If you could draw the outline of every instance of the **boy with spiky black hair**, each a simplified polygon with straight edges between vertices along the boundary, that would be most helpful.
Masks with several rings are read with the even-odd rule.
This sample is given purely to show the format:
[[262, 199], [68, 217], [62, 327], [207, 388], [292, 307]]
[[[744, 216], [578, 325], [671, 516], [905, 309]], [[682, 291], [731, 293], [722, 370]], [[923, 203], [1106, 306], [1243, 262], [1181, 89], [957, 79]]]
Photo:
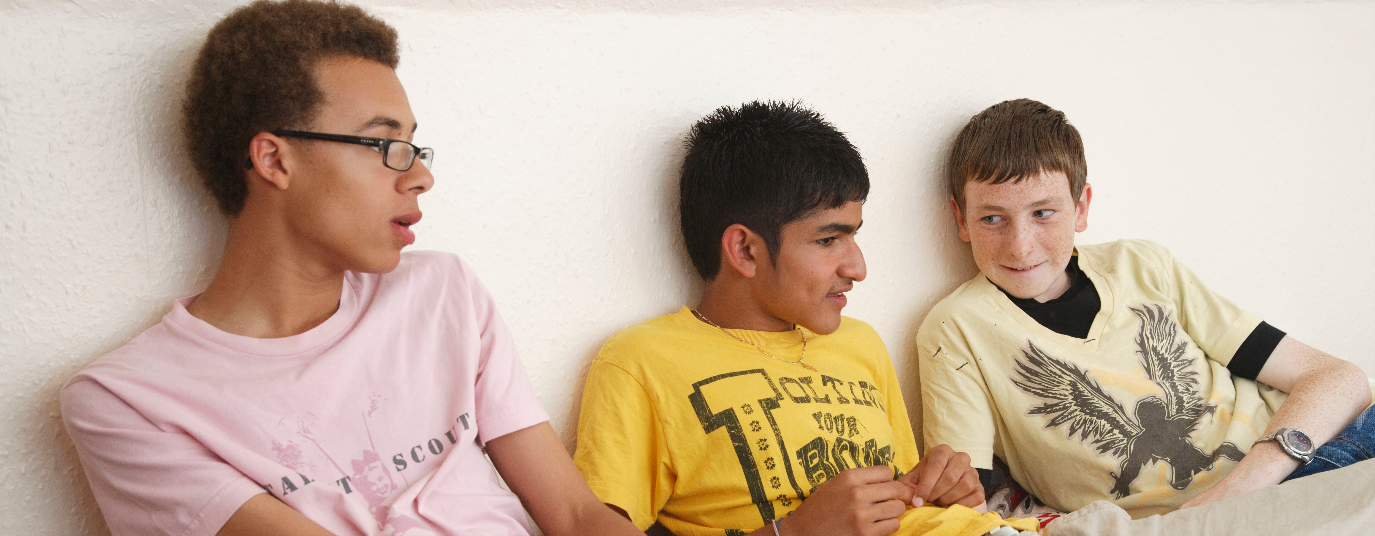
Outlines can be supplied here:
[[[912, 533], [937, 514], [944, 514], [960, 534], [982, 534], [1006, 521], [965, 508], [983, 503], [982, 489], [966, 458], [941, 445], [920, 461], [893, 366], [881, 340], [869, 325], [841, 316], [847, 293], [867, 272], [856, 237], [869, 187], [867, 172], [855, 147], [816, 113], [795, 104], [753, 102], [737, 108], [721, 108], [695, 125], [689, 137], [680, 182], [682, 233], [694, 266], [706, 283], [700, 304], [626, 329], [607, 342], [591, 366], [584, 393], [575, 460], [598, 496], [644, 529], [658, 523], [677, 534], [834, 535]], [[949, 512], [935, 507], [911, 509], [926, 503], [957, 506]]]

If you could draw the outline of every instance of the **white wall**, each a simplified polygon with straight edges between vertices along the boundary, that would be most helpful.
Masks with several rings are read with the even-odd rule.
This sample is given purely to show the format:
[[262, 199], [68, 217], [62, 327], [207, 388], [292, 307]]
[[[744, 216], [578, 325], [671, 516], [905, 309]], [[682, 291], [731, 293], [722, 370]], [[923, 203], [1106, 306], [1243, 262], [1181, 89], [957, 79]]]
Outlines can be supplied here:
[[[389, 0], [369, 8], [399, 29], [404, 48], [400, 73], [422, 127], [417, 142], [437, 149], [436, 188], [424, 197], [417, 247], [459, 252], [480, 271], [512, 327], [541, 400], [571, 449], [583, 372], [602, 341], [624, 326], [676, 309], [698, 290], [676, 237], [675, 180], [681, 138], [693, 121], [717, 107], [760, 98], [805, 100], [847, 133], [866, 158], [874, 183], [861, 238], [871, 275], [853, 291], [848, 314], [872, 322], [887, 341], [911, 405], [916, 400], [912, 337], [932, 303], [974, 272], [946, 212], [937, 166], [957, 128], [980, 109], [1007, 98], [1034, 97], [1066, 111], [1086, 140], [1095, 201], [1084, 243], [1143, 236], [1168, 245], [1215, 288], [1298, 338], [1374, 371], [1375, 238], [1375, 4], [1368, 2], [1039, 2], [765, 1], [568, 0], [549, 7], [518, 0]], [[199, 291], [218, 262], [224, 222], [195, 182], [179, 146], [177, 112], [188, 65], [207, 29], [235, 3], [5, 0], [0, 5], [0, 266], [0, 511], [0, 534], [105, 534], [59, 419], [55, 393], [66, 377], [157, 321], [173, 299]]]

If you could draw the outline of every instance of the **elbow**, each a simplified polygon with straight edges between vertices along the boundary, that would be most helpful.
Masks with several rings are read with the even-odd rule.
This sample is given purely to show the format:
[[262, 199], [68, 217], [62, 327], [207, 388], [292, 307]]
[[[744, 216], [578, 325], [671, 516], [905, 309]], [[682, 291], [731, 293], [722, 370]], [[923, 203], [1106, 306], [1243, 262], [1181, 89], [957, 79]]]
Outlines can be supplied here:
[[1365, 371], [1355, 364], [1339, 358], [1333, 358], [1328, 376], [1335, 379], [1339, 378], [1342, 384], [1348, 385], [1347, 391], [1352, 393], [1352, 402], [1357, 404], [1359, 408], [1363, 409], [1371, 405], [1372, 399], [1371, 386]]
[[1345, 400], [1354, 407], [1358, 406], [1363, 409], [1372, 403], [1371, 386], [1365, 372], [1358, 366], [1351, 362], [1324, 354], [1321, 362], [1315, 364], [1296, 377], [1292, 385], [1293, 391], [1284, 391], [1291, 394], [1298, 391], [1337, 394], [1339, 399]]
[[1360, 395], [1360, 407], [1369, 407], [1375, 400], [1372, 399], [1372, 391], [1370, 381], [1364, 370], [1354, 364], [1348, 362], [1348, 365], [1354, 370], [1357, 380], [1357, 388]]
[[1351, 375], [1355, 377], [1355, 382], [1362, 394], [1363, 405], [1369, 405], [1372, 401], [1372, 397], [1370, 381], [1368, 376], [1362, 368], [1351, 362], [1343, 360], [1341, 362], [1345, 365]]

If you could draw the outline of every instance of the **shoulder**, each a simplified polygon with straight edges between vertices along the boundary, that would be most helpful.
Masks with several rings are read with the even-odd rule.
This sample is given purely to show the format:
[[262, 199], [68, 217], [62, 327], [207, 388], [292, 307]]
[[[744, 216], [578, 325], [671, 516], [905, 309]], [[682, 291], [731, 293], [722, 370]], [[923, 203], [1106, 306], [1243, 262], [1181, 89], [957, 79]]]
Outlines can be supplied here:
[[877, 370], [887, 370], [892, 368], [892, 362], [886, 346], [879, 334], [870, 324], [853, 318], [842, 316], [841, 324], [836, 331], [826, 336], [825, 346], [842, 355], [848, 355], [859, 361], [866, 362], [868, 366]]
[[71, 414], [99, 412], [110, 404], [128, 405], [112, 390], [112, 386], [141, 386], [153, 384], [164, 378], [184, 377], [186, 355], [194, 355], [201, 351], [198, 342], [179, 335], [179, 331], [172, 326], [170, 320], [165, 318], [162, 322], [149, 328], [122, 346], [96, 359], [81, 370], [64, 384], [59, 395], [63, 418], [70, 420]]
[[70, 427], [73, 423], [88, 421], [99, 416], [111, 407], [128, 405], [125, 401], [100, 384], [98, 371], [93, 376], [85, 371], [68, 381], [61, 389], [59, 395], [60, 410], [63, 421]]
[[472, 268], [457, 255], [448, 252], [424, 250], [403, 251], [399, 265], [393, 270], [384, 274], [380, 274], [380, 278], [393, 280], [418, 279], [440, 279], [477, 280]]
[[661, 316], [626, 328], [611, 337], [602, 347], [595, 360], [623, 368], [627, 368], [631, 363], [673, 352], [676, 348], [680, 348], [683, 342], [694, 338], [694, 331], [688, 326], [683, 325], [683, 310], [676, 313]]
[[935, 304], [923, 320], [918, 331], [919, 336], [938, 329], [941, 325], [958, 319], [988, 316], [990, 312], [999, 309], [996, 300], [1001, 293], [984, 275], [978, 274]]
[[165, 372], [179, 368], [174, 366], [181, 355], [193, 351], [203, 343], [189, 336], [184, 328], [175, 321], [178, 305], [174, 304], [174, 311], [166, 314], [160, 322], [148, 328], [121, 346], [101, 356], [86, 366], [67, 382], [68, 386], [83, 379], [100, 378], [113, 375], [149, 370]]
[[1123, 239], [1114, 241], [1088, 245], [1080, 245], [1075, 248], [1082, 253], [1087, 252], [1100, 256], [1122, 256], [1151, 257], [1166, 256], [1170, 255], [1168, 248], [1154, 241], [1142, 239]]
[[1087, 272], [1099, 274], [1111, 287], [1121, 290], [1147, 288], [1154, 289], [1166, 289], [1172, 287], [1182, 265], [1178, 263], [1171, 251], [1160, 244], [1147, 240], [1119, 240], [1113, 242], [1077, 247], [1080, 258], [1080, 267]]
[[403, 252], [400, 263], [392, 271], [380, 274], [350, 273], [350, 277], [359, 281], [357, 286], [365, 296], [375, 291], [378, 296], [391, 300], [400, 299], [407, 303], [425, 303], [435, 301], [446, 303], [465, 302], [490, 302], [490, 295], [473, 268], [457, 255], [448, 252], [419, 250]]
[[1099, 271], [1114, 272], [1124, 270], [1132, 270], [1167, 265], [1173, 262], [1173, 254], [1165, 247], [1153, 241], [1137, 239], [1126, 239], [1116, 241], [1090, 245], [1078, 246], [1076, 248], [1082, 258], [1088, 258]]
[[858, 342], [870, 342], [882, 344], [881, 338], [876, 330], [869, 324], [863, 321], [842, 315], [840, 324], [835, 332], [831, 333], [828, 337], [832, 337], [838, 340], [844, 340], [851, 343]]

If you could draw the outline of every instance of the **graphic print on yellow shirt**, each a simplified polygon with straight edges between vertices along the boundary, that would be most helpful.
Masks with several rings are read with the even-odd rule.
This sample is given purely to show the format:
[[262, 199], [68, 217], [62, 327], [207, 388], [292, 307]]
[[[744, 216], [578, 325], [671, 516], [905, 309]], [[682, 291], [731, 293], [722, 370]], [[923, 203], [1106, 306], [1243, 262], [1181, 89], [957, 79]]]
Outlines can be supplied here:
[[[867, 324], [846, 318], [834, 334], [809, 335], [806, 363], [817, 371], [767, 357], [755, 349], [696, 319], [686, 307], [678, 312], [626, 329], [606, 343], [589, 370], [579, 424], [575, 461], [600, 499], [623, 509], [642, 530], [658, 521], [675, 534], [744, 534], [792, 512], [824, 482], [848, 469], [885, 464], [897, 477], [917, 464], [915, 441], [889, 356], [877, 334]], [[800, 332], [730, 331], [774, 354], [794, 360], [802, 353]]]
[[1056, 333], [1031, 318], [982, 275], [970, 280], [936, 305], [920, 326], [917, 337], [925, 444], [945, 444], [970, 455], [973, 466], [990, 469], [995, 455], [1008, 464], [1012, 478], [1047, 505], [1070, 512], [1099, 500], [1112, 501], [1136, 518], [1172, 511], [1225, 476], [1259, 436], [1286, 395], [1251, 380], [1232, 376], [1225, 366], [1261, 320], [1212, 291], [1165, 248], [1147, 241], [1123, 241], [1077, 247], [1078, 265], [1097, 290], [1101, 304], [1085, 339]]
[[[804, 498], [839, 472], [853, 468], [894, 464], [892, 444], [879, 445], [878, 440], [855, 415], [818, 411], [810, 413], [816, 427], [807, 426], [809, 434], [818, 434], [791, 453], [776, 415], [786, 402], [797, 404], [855, 404], [885, 410], [882, 400], [872, 394], [878, 389], [864, 380], [854, 382], [821, 374], [819, 384], [831, 391], [823, 394], [814, 388], [814, 376], [778, 377], [776, 383], [763, 368], [716, 375], [693, 384], [694, 392], [688, 397], [706, 434], [722, 431], [730, 438], [753, 504], [759, 509], [761, 520], [775, 520], [774, 501], [784, 507], [792, 506], [794, 498]], [[841, 387], [847, 387], [852, 397], [846, 398]], [[794, 473], [794, 465], [799, 467], [802, 479]], [[895, 478], [904, 471], [894, 466]], [[775, 456], [770, 443], [779, 445]], [[790, 490], [782, 490], [785, 478]], [[748, 427], [742, 425], [742, 420], [748, 420]]]
[[1029, 341], [1017, 363], [1013, 384], [1046, 402], [1029, 408], [1028, 414], [1049, 416], [1047, 427], [1065, 427], [1069, 437], [1094, 446], [1100, 454], [1109, 454], [1121, 460], [1117, 473], [1110, 473], [1114, 483], [1109, 493], [1120, 499], [1130, 494], [1130, 486], [1147, 463], [1168, 463], [1171, 471], [1170, 487], [1182, 491], [1192, 483], [1195, 473], [1212, 469], [1218, 456], [1238, 462], [1245, 454], [1228, 440], [1208, 454], [1194, 444], [1190, 436], [1198, 429], [1200, 416], [1217, 412], [1217, 404], [1206, 404], [1199, 389], [1198, 372], [1192, 370], [1198, 361], [1186, 355], [1187, 343], [1177, 340], [1178, 327], [1164, 306], [1148, 305], [1127, 308], [1141, 320], [1135, 343], [1139, 362], [1146, 377], [1160, 388], [1162, 395], [1151, 394], [1137, 399], [1131, 412], [1100, 386], [1090, 373], [1072, 363], [1049, 355]]

